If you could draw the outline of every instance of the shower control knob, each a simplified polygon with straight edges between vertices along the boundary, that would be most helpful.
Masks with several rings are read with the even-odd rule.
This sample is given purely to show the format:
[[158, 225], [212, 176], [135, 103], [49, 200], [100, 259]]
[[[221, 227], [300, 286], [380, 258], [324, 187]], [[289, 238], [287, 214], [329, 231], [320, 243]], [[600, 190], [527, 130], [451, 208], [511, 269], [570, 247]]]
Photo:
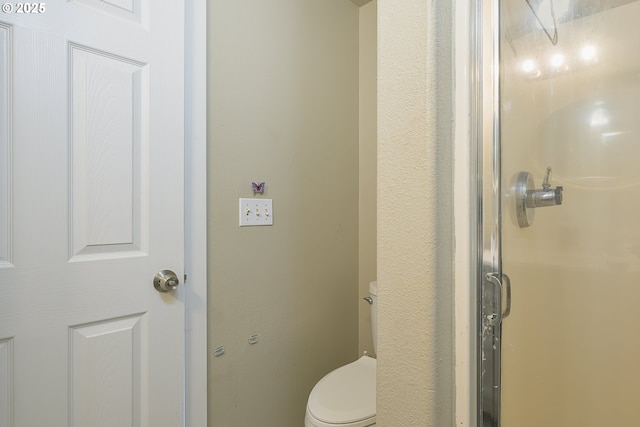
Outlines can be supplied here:
[[561, 205], [562, 203], [563, 198], [562, 194], [563, 188], [562, 186], [557, 186], [554, 191], [555, 191], [555, 204], [557, 205]]
[[550, 182], [551, 167], [548, 167], [546, 173], [541, 189], [536, 189], [534, 183], [533, 178], [531, 173], [524, 171], [519, 173], [516, 180], [515, 190], [516, 216], [518, 221], [518, 225], [522, 228], [530, 226], [533, 223], [534, 213], [533, 209], [537, 208], [562, 205], [563, 199], [563, 186], [558, 186], [552, 189]]

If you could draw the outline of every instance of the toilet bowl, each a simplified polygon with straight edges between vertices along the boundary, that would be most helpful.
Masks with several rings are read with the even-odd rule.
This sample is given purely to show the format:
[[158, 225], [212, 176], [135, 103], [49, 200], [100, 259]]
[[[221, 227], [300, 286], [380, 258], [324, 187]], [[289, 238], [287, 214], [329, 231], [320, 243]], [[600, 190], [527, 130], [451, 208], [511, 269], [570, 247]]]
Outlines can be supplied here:
[[[376, 359], [370, 357], [365, 354], [355, 361], [338, 368], [324, 376], [314, 387], [309, 396], [305, 417], [305, 427], [367, 427], [376, 425]], [[365, 298], [370, 304], [374, 351], [376, 347], [377, 318], [376, 314], [377, 302], [377, 283], [372, 281], [369, 287], [370, 293], [370, 298]]]
[[305, 419], [305, 427], [330, 427], [337, 426], [362, 427], [375, 425], [376, 359], [365, 355], [357, 360], [333, 371], [326, 375], [316, 384], [309, 397]]

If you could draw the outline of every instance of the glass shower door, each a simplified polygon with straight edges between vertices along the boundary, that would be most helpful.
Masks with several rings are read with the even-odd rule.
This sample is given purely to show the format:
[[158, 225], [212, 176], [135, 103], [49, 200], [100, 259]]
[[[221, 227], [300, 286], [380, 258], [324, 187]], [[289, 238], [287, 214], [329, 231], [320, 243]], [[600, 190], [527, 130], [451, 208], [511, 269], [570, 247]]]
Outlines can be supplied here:
[[498, 336], [492, 337], [499, 347], [496, 392], [499, 396], [497, 424], [503, 427], [631, 427], [640, 425], [640, 289], [640, 31], [640, 1], [616, 0], [499, 0], [499, 9], [499, 154], [499, 251], [493, 251], [494, 264], [511, 278], [511, 314], [502, 320]]

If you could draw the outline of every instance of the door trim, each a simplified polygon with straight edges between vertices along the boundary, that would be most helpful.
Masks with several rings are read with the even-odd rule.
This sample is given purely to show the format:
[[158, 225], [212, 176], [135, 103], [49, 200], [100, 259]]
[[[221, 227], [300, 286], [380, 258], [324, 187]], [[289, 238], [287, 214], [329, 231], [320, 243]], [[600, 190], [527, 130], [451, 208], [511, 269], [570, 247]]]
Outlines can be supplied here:
[[185, 1], [185, 253], [185, 273], [187, 277], [183, 295], [185, 306], [185, 389], [183, 422], [186, 427], [207, 427], [207, 422], [207, 292], [207, 273], [206, 176], [206, 130], [207, 112], [206, 108], [207, 48], [207, 15], [206, 0]]
[[478, 70], [472, 59], [477, 53], [476, 47], [478, 36], [477, 26], [479, 21], [475, 14], [479, 0], [471, 2], [456, 0], [453, 25], [455, 74], [454, 105], [454, 212], [455, 258], [454, 271], [455, 305], [454, 309], [455, 323], [455, 397], [456, 425], [460, 427], [476, 427], [477, 401], [476, 326], [476, 289], [475, 285], [477, 262], [475, 255], [477, 244], [477, 191], [474, 184], [477, 173], [470, 168], [477, 167], [477, 128], [475, 124], [477, 114], [475, 106], [477, 102]]

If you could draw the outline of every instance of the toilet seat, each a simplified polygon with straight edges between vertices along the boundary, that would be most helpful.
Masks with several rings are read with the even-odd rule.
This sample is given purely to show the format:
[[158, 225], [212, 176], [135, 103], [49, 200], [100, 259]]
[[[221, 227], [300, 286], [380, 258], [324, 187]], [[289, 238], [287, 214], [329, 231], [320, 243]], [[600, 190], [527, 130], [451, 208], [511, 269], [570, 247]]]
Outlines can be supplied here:
[[334, 370], [321, 379], [313, 389], [309, 397], [306, 416], [315, 427], [329, 427], [337, 425], [347, 427], [362, 427], [374, 425], [376, 412], [376, 360], [366, 355], [353, 362]]

